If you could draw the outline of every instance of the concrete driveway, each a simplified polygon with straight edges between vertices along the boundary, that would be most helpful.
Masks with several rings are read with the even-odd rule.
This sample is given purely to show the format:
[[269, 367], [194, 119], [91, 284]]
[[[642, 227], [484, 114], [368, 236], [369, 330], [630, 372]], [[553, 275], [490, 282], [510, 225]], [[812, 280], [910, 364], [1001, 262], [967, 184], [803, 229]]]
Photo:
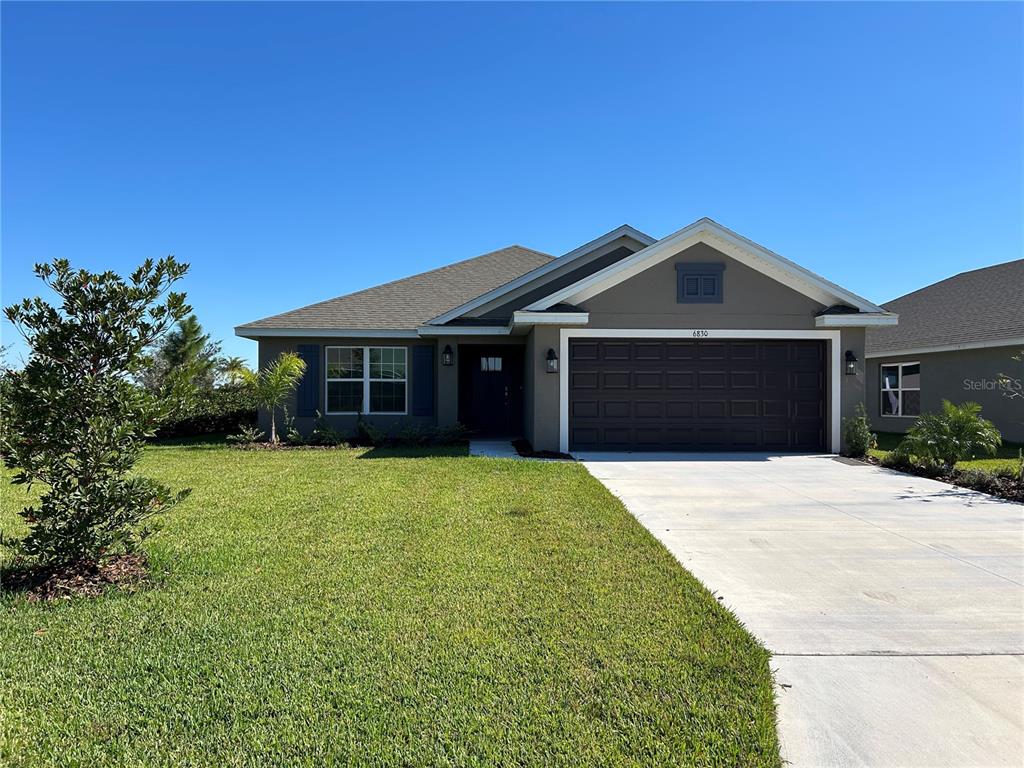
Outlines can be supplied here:
[[783, 757], [795, 766], [1024, 766], [1024, 507], [935, 482], [827, 456], [582, 454], [577, 456], [680, 561], [719, 597], [773, 653]]

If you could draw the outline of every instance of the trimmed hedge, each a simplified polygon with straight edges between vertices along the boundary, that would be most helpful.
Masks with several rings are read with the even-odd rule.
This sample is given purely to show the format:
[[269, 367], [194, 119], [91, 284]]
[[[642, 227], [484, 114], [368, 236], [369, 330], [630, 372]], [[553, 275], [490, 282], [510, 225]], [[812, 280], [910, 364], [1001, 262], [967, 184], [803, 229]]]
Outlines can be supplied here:
[[229, 385], [201, 393], [187, 410], [177, 418], [161, 426], [157, 432], [157, 436], [162, 438], [175, 437], [186, 437], [216, 433], [235, 432], [242, 426], [254, 426], [257, 421], [257, 406], [249, 389], [243, 386]]

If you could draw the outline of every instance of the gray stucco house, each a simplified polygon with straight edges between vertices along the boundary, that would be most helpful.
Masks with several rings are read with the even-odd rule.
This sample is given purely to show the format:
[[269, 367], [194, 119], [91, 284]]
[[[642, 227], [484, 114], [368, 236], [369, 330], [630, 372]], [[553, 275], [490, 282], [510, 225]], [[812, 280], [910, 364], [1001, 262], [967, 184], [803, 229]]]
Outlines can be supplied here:
[[921, 412], [939, 410], [943, 398], [958, 404], [969, 400], [981, 404], [983, 415], [994, 422], [1007, 441], [1024, 442], [1024, 363], [1012, 359], [1024, 352], [1024, 259], [958, 274], [882, 305], [886, 310], [899, 314], [899, 326], [871, 328], [866, 335], [868, 397], [867, 409], [875, 430], [903, 433]]
[[516, 245], [425, 273], [241, 325], [235, 333], [258, 341], [261, 367], [286, 350], [296, 351], [308, 366], [290, 409], [300, 430], [310, 431], [319, 412], [338, 429], [353, 428], [358, 412], [385, 431], [407, 422], [445, 426], [461, 422], [479, 435], [525, 436], [537, 450], [712, 450], [839, 451], [841, 419], [865, 399], [865, 328], [897, 323], [897, 316], [706, 218], [659, 239], [623, 225], [557, 258]]

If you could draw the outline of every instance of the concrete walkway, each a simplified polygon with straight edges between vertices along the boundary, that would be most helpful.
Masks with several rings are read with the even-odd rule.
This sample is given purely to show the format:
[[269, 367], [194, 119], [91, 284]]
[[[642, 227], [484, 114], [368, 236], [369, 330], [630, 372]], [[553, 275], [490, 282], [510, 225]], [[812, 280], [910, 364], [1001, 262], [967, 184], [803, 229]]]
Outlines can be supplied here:
[[826, 456], [580, 454], [579, 458], [690, 571], [719, 596], [773, 653], [783, 757], [795, 766], [929, 766], [1024, 766], [1024, 506], [935, 482]]

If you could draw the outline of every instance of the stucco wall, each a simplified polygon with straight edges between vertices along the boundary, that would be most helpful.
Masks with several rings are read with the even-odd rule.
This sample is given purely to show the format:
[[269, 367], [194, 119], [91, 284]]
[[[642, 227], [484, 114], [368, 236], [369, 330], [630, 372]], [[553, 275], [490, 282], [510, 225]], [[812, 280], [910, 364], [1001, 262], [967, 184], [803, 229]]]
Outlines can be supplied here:
[[[298, 345], [313, 344], [320, 346], [320, 373], [317, 384], [318, 388], [317, 402], [327, 424], [340, 431], [349, 432], [354, 429], [357, 417], [353, 415], [329, 415], [325, 413], [326, 381], [325, 346], [376, 346], [389, 347], [438, 346], [435, 340], [364, 338], [281, 337], [259, 339], [259, 367], [263, 368], [271, 363], [283, 352], [297, 352]], [[444, 422], [438, 422], [446, 394], [438, 387], [435, 392], [435, 417], [415, 417], [411, 415], [380, 415], [366, 416], [366, 420], [385, 430], [400, 429], [403, 424], [431, 425]], [[415, 385], [411, 350], [407, 355], [407, 398], [411, 408], [412, 389]], [[313, 429], [317, 417], [301, 417], [295, 416], [295, 427], [306, 435]], [[269, 412], [260, 411], [259, 422], [261, 429], [268, 430], [270, 425]], [[295, 392], [285, 404], [291, 416], [296, 415]], [[442, 345], [435, 352], [435, 365], [440, 370], [440, 352]], [[278, 430], [282, 429], [282, 410], [277, 413]]]
[[[998, 347], [983, 349], [877, 358], [868, 360], [866, 406], [873, 428], [878, 431], [903, 433], [915, 421], [915, 417], [882, 417], [880, 411], [880, 365], [884, 363], [919, 362], [921, 366], [921, 411], [938, 411], [944, 398], [957, 403], [972, 401], [982, 405], [982, 415], [996, 424], [1003, 434], [1004, 441], [1024, 442], [1024, 364], [1012, 360], [1012, 356], [1021, 352], [1019, 347]], [[1014, 398], [1008, 397], [999, 383], [1000, 374], [1005, 374], [1015, 382], [1012, 387], [1023, 396]]]
[[[581, 303], [580, 307], [591, 313], [588, 328], [637, 329], [816, 330], [815, 315], [823, 309], [823, 305], [704, 244], [698, 244]], [[559, 378], [565, 374], [566, 361], [561, 361], [561, 371], [557, 376], [545, 373], [544, 358], [548, 349], [560, 350], [560, 327], [538, 325], [531, 333], [533, 348], [528, 356], [527, 376], [531, 375], [532, 360], [533, 416], [527, 430], [534, 447], [540, 450], [559, 450]], [[680, 304], [677, 300], [675, 263], [684, 262], [720, 262], [725, 264], [723, 300], [722, 304]], [[865, 397], [864, 329], [849, 328], [841, 330], [838, 353], [841, 359], [848, 349], [860, 360], [857, 374], [849, 377], [840, 372], [840, 416], [850, 416]], [[831, 368], [826, 364], [826, 442], [831, 445]]]
[[[580, 304], [590, 315], [589, 327], [620, 328], [716, 328], [721, 329], [786, 328], [813, 329], [816, 315], [824, 306], [705, 244], [698, 243]], [[722, 304], [682, 304], [677, 302], [675, 265], [680, 262], [724, 262]]]

